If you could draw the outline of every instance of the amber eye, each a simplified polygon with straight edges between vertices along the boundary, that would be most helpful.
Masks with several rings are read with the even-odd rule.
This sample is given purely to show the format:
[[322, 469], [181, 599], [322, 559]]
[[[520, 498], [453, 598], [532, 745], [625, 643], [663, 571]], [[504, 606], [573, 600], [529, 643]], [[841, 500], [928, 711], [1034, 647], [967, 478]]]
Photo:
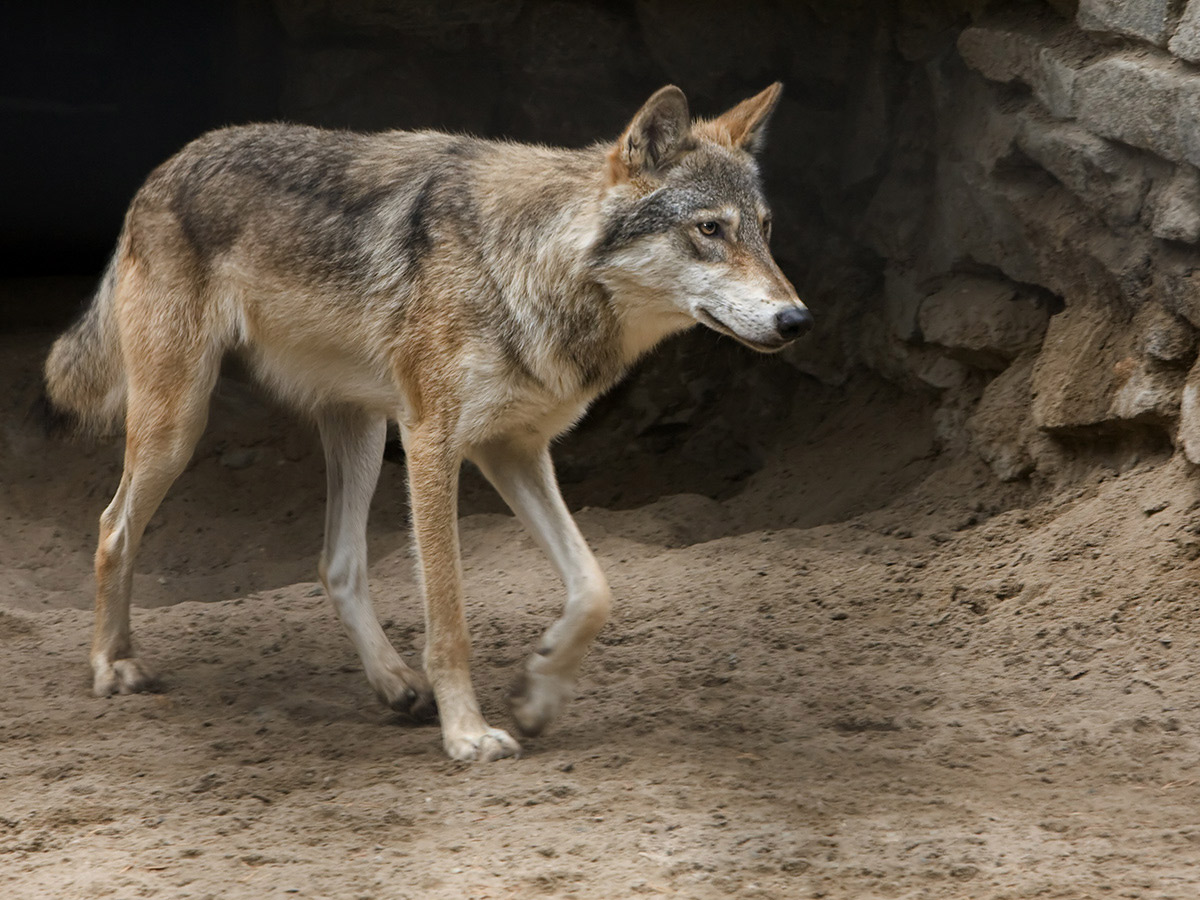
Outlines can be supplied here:
[[717, 236], [720, 232], [720, 224], [715, 221], [705, 221], [699, 223], [697, 227], [702, 235], [710, 237]]

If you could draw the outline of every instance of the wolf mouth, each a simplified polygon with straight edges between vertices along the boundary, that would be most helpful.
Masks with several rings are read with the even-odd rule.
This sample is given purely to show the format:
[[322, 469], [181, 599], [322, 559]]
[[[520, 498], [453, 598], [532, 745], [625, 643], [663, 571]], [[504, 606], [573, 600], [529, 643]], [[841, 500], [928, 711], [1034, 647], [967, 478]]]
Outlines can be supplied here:
[[698, 311], [701, 322], [717, 332], [733, 338], [742, 344], [757, 352], [770, 353], [780, 350], [792, 341], [782, 339], [772, 343], [761, 343], [745, 338], [728, 326], [705, 308], [699, 306]]

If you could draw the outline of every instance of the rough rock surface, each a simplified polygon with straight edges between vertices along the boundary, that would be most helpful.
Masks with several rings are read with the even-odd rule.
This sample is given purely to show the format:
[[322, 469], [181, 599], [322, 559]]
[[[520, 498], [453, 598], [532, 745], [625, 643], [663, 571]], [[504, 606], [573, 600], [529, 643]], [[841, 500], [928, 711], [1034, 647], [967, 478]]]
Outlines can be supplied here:
[[1126, 0], [1080, 0], [1077, 20], [1080, 26], [1087, 30], [1131, 37], [1164, 47], [1178, 22], [1179, 0], [1139, 0], [1133, 3]]
[[1164, 180], [1153, 202], [1154, 209], [1151, 229], [1154, 236], [1162, 239], [1192, 244], [1200, 242], [1200, 172], [1191, 165], [1183, 164], [1178, 166], [1170, 177]]
[[1175, 32], [1168, 45], [1171, 53], [1180, 58], [1193, 63], [1200, 62], [1200, 4], [1194, 0], [1189, 0]]
[[1188, 461], [1194, 465], [1200, 465], [1200, 364], [1196, 364], [1188, 373], [1182, 391], [1178, 442]]
[[[902, 158], [881, 175], [877, 192], [865, 209], [861, 232], [887, 263], [879, 313], [888, 324], [887, 340], [864, 328], [862, 359], [869, 365], [884, 359], [900, 383], [907, 368], [915, 382], [938, 392], [946, 428], [963, 408], [971, 446], [1004, 479], [1054, 473], [1081, 444], [1100, 442], [1109, 447], [1176, 444], [1191, 457], [1196, 397], [1185, 374], [1194, 359], [1200, 312], [1195, 272], [1200, 271], [1200, 177], [1198, 170], [1200, 76], [1188, 56], [1200, 5], [1162, 2], [1131, 4], [1084, 0], [1071, 18], [1008, 8], [979, 16], [956, 36], [954, 51], [930, 63], [927, 102], [937, 127], [920, 145], [934, 161], [931, 191], [918, 200], [911, 182], [901, 191], [896, 183], [912, 166]], [[979, 303], [959, 303], [922, 287], [982, 278], [994, 287], [991, 309], [1006, 309], [995, 297], [1035, 296], [1050, 319], [1042, 341], [1036, 327], [1002, 354], [979, 336]], [[932, 346], [970, 372], [953, 371], [927, 355]], [[1003, 427], [997, 425], [1004, 402], [1017, 405]], [[905, 134], [893, 146], [906, 149], [921, 139]], [[1023, 360], [1019, 373], [1005, 369], [1016, 358]]]
[[980, 368], [1002, 370], [1018, 355], [1037, 348], [1047, 327], [1047, 311], [1019, 293], [1011, 281], [975, 277], [957, 276], [925, 299], [920, 305], [919, 324], [923, 340], [946, 347], [954, 356]]

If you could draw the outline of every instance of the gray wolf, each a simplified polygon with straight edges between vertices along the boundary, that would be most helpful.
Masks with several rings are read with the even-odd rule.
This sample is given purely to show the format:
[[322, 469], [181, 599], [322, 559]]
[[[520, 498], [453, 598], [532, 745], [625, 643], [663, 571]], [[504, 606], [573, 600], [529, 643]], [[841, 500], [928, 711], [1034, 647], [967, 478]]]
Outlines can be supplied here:
[[[610, 612], [611, 590], [558, 491], [548, 446], [634, 363], [668, 335], [700, 323], [761, 352], [778, 350], [809, 329], [813, 319], [768, 251], [771, 223], [755, 158], [782, 87], [777, 83], [712, 120], [691, 120], [684, 93], [669, 85], [649, 98], [616, 141], [579, 149], [557, 149], [431, 132], [348, 133], [282, 123], [231, 127], [202, 136], [152, 172], [131, 203], [110, 264], [87, 313], [53, 345], [46, 364], [46, 391], [52, 406], [94, 432], [125, 425], [124, 470], [114, 498], [102, 514], [95, 562], [96, 618], [91, 660], [96, 695], [142, 691], [154, 685], [151, 670], [133, 652], [129, 614], [133, 562], [147, 522], [194, 452], [223, 356], [235, 353], [281, 399], [317, 421], [327, 461], [328, 501], [319, 575], [379, 697], [392, 707], [419, 712], [437, 707], [446, 753], [461, 761], [518, 755], [518, 742], [483, 719], [471, 681], [457, 529], [457, 482], [463, 459], [476, 463], [546, 552], [566, 585], [566, 607], [529, 656], [511, 711], [522, 732], [539, 733], [569, 697], [586, 651]], [[407, 460], [412, 522], [425, 601], [427, 639], [422, 672], [406, 664], [385, 636], [368, 597], [365, 529], [390, 418], [398, 423]]]

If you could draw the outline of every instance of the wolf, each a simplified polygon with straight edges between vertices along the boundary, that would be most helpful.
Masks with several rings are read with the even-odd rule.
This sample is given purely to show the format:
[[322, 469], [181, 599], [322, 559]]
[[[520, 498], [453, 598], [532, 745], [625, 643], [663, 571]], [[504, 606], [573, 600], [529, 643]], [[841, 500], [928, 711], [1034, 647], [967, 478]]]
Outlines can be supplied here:
[[[116, 494], [100, 517], [91, 667], [97, 696], [153, 688], [156, 675], [133, 651], [129, 611], [134, 560], [147, 522], [194, 452], [224, 357], [239, 356], [269, 391], [317, 423], [326, 459], [328, 496], [319, 576], [378, 696], [391, 707], [420, 714], [437, 709], [446, 753], [455, 760], [491, 760], [520, 754], [514, 737], [484, 720], [471, 682], [457, 524], [457, 485], [463, 459], [478, 466], [546, 553], [566, 586], [565, 608], [530, 654], [510, 709], [521, 732], [537, 735], [570, 697], [587, 648], [608, 617], [612, 596], [605, 577], [560, 495], [548, 446], [662, 339], [699, 323], [760, 352], [777, 351], [811, 329], [813, 318], [769, 252], [771, 222], [756, 158], [782, 88], [778, 82], [713, 119], [692, 121], [684, 92], [672, 85], [653, 93], [616, 140], [580, 149], [559, 149], [428, 131], [348, 132], [281, 123], [229, 127], [201, 136], [151, 173], [130, 204], [110, 263], [86, 313], [54, 343], [45, 366], [46, 394], [52, 408], [93, 433], [125, 427], [124, 468]], [[427, 635], [422, 671], [407, 664], [385, 636], [368, 595], [366, 537], [368, 507], [378, 479], [389, 419], [397, 423], [403, 444]]]

